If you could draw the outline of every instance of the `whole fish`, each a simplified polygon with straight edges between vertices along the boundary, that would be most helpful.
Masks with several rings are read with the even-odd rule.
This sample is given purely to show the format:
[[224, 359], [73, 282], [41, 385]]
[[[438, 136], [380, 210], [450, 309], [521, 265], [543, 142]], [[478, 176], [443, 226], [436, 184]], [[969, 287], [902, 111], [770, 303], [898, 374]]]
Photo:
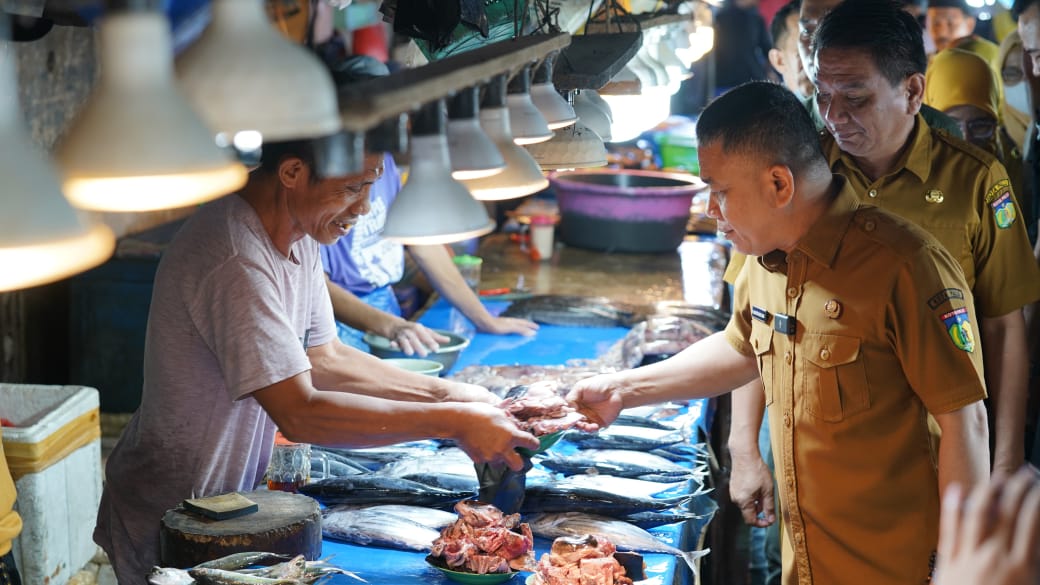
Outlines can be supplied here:
[[404, 479], [374, 475], [328, 478], [302, 486], [298, 492], [311, 497], [328, 506], [340, 504], [389, 504], [396, 503], [427, 506], [440, 506], [450, 504], [469, 496], [470, 494], [446, 490]]
[[324, 447], [320, 450], [331, 452], [344, 457], [373, 471], [378, 470], [390, 463], [403, 459], [415, 457], [427, 457], [438, 447], [435, 441], [419, 441], [390, 446], [358, 449], [345, 449]]
[[289, 555], [267, 552], [240, 552], [197, 564], [194, 568], [201, 568], [218, 569], [232, 571], [255, 565], [268, 565], [278, 562], [290, 561], [293, 557]]
[[460, 493], [467, 493], [474, 496], [479, 490], [479, 483], [475, 473], [466, 476], [446, 473], [417, 472], [400, 476], [401, 478], [447, 490]]
[[219, 569], [195, 567], [188, 571], [199, 585], [300, 585], [299, 581], [295, 579], [269, 578], [252, 575], [239, 572]]
[[476, 480], [476, 472], [471, 458], [458, 448], [449, 448], [434, 452], [428, 452], [422, 456], [406, 458], [386, 464], [378, 473], [382, 475], [393, 477], [403, 477], [423, 473], [449, 474], [470, 477]]
[[571, 431], [567, 433], [566, 439], [571, 442], [576, 443], [580, 449], [624, 449], [648, 451], [683, 442], [686, 440], [678, 430], [666, 430], [620, 425], [612, 425], [593, 433]]
[[579, 488], [584, 487], [645, 498], [660, 497], [667, 497], [671, 495], [685, 495], [688, 481], [674, 481], [670, 483], [664, 483], [631, 478], [615, 477], [610, 475], [596, 474], [580, 474], [571, 476], [555, 481], [556, 485]]
[[693, 470], [657, 455], [639, 451], [616, 449], [584, 449], [568, 456], [554, 454], [540, 461], [541, 465], [560, 473], [568, 475], [587, 473], [591, 470], [619, 477], [638, 477], [650, 474], [672, 481], [694, 475]]
[[154, 567], [148, 577], [148, 583], [151, 585], [193, 585], [197, 582], [187, 571], [175, 568]]
[[601, 297], [589, 297], [562, 295], [535, 295], [530, 297], [514, 301], [500, 314], [503, 316], [530, 319], [536, 322], [553, 325], [580, 327], [629, 327], [645, 319], [650, 307], [617, 302]]
[[576, 511], [620, 517], [649, 510], [662, 510], [675, 507], [689, 501], [691, 495], [663, 498], [648, 498], [624, 495], [586, 487], [573, 487], [551, 484], [527, 485], [521, 511], [523, 513]]
[[663, 430], [669, 430], [673, 431], [677, 428], [665, 422], [644, 416], [639, 416], [631, 414], [626, 411], [622, 411], [616, 419], [613, 424], [632, 427], [642, 427]]
[[325, 577], [335, 574], [343, 574], [360, 581], [367, 582], [359, 576], [354, 573], [332, 565], [324, 561], [306, 561], [304, 555], [299, 555], [292, 560], [267, 567], [252, 569], [241, 569], [237, 572], [270, 579], [292, 579], [299, 583], [312, 584]]
[[329, 477], [336, 477], [365, 474], [370, 472], [366, 467], [346, 464], [339, 460], [332, 458], [312, 455], [310, 459], [310, 467], [312, 478], [316, 475], [325, 475]]
[[429, 551], [435, 539], [441, 535], [439, 531], [404, 518], [366, 509], [352, 509], [335, 508], [325, 514], [322, 521], [322, 532], [326, 537], [366, 546], [376, 546], [415, 551]]
[[359, 507], [339, 506], [329, 509], [327, 513], [339, 511], [363, 510], [369, 513], [390, 515], [408, 520], [435, 530], [439, 530], [454, 523], [459, 518], [455, 513], [426, 507], [395, 504], [387, 505], [374, 505]]
[[604, 534], [618, 549], [640, 552], [672, 554], [682, 559], [690, 568], [693, 573], [697, 574], [696, 560], [708, 553], [707, 549], [699, 551], [683, 551], [662, 541], [643, 529], [618, 519], [574, 512], [555, 513], [540, 513], [527, 516], [527, 520], [533, 533], [537, 536], [551, 540], [561, 536], [579, 536], [589, 534]]

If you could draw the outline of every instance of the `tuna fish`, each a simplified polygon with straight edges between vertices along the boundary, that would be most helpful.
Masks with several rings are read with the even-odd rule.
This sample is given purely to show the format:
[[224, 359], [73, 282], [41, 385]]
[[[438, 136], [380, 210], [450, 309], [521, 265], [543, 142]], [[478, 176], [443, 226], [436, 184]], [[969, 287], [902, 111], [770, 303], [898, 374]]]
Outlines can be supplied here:
[[361, 505], [366, 504], [405, 504], [427, 506], [441, 506], [453, 503], [470, 495], [446, 490], [404, 479], [374, 475], [328, 478], [302, 486], [299, 491], [303, 494], [314, 498], [328, 506], [343, 504]]
[[404, 518], [366, 509], [353, 509], [335, 508], [326, 512], [322, 521], [322, 531], [326, 537], [366, 546], [376, 546], [415, 551], [429, 551], [435, 539], [440, 535], [439, 531]]

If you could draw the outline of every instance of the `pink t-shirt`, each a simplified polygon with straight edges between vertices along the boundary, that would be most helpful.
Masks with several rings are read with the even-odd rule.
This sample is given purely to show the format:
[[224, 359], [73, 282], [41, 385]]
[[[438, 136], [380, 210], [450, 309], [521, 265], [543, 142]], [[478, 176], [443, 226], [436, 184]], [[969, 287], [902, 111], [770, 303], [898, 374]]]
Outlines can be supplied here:
[[142, 402], [108, 460], [105, 485], [94, 538], [109, 554], [121, 585], [145, 584], [148, 571], [159, 562], [159, 526], [163, 514], [184, 499], [255, 488], [262, 480], [271, 454], [275, 425], [250, 393], [311, 369], [305, 348], [331, 342], [335, 337], [335, 325], [316, 241], [307, 237], [293, 244], [289, 259], [274, 247], [253, 208], [236, 194], [204, 206], [187, 221], [163, 255], [156, 277], [147, 328]]

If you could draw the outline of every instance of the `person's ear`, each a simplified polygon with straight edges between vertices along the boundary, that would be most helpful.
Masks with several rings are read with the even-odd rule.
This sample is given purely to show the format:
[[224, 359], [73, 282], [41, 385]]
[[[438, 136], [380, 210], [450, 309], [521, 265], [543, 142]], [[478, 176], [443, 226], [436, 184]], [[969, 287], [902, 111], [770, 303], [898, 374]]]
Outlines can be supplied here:
[[304, 174], [305, 166], [303, 162], [299, 157], [289, 156], [282, 159], [278, 166], [278, 175], [279, 181], [283, 187], [290, 189], [298, 185]]
[[907, 99], [907, 113], [911, 115], [915, 115], [919, 112], [924, 99], [925, 81], [925, 76], [920, 73], [914, 73], [906, 79], [904, 83]]
[[772, 203], [775, 208], [779, 209], [790, 205], [794, 196], [794, 180], [793, 173], [787, 165], [776, 164], [769, 167], [768, 172], [771, 185]]
[[771, 48], [767, 53], [767, 57], [770, 64], [776, 71], [778, 74], [783, 75], [784, 65], [784, 60], [783, 53], [779, 50], [775, 48]]

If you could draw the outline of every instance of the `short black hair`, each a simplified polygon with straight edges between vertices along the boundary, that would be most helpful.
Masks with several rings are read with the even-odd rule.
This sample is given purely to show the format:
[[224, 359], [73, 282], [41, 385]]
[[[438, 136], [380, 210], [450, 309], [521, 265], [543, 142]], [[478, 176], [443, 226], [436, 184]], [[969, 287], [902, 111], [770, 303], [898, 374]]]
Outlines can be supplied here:
[[928, 8], [957, 8], [966, 16], [974, 17], [975, 15], [965, 0], [928, 0]]
[[1021, 14], [1032, 5], [1035, 4], [1040, 3], [1040, 0], [1014, 0], [1014, 1], [1011, 7], [1011, 13], [1015, 21], [1017, 21]]
[[316, 145], [313, 139], [264, 142], [261, 147], [260, 163], [257, 170], [266, 174], [277, 174], [279, 165], [286, 157], [297, 157], [311, 170], [310, 180], [312, 184], [317, 182], [320, 178], [316, 172]]
[[794, 175], [798, 176], [808, 171], [817, 164], [826, 168], [827, 162], [821, 150], [819, 136], [807, 109], [795, 94], [782, 85], [766, 81], [753, 81], [738, 86], [709, 103], [696, 122], [697, 144], [704, 145], [719, 142], [725, 151], [761, 158], [769, 164], [780, 164], [789, 167]]
[[881, 74], [894, 86], [915, 73], [924, 74], [927, 63], [921, 26], [913, 16], [901, 8], [901, 4], [893, 0], [844, 0], [828, 13], [821, 21], [814, 35], [812, 50], [817, 62], [820, 51], [829, 48], [841, 48], [862, 49], [868, 51]]
[[792, 0], [781, 7], [774, 15], [770, 25], [770, 30], [772, 41], [772, 47], [778, 49], [787, 35], [793, 33], [788, 27], [787, 20], [792, 13], [798, 14], [800, 10], [801, 0]]

